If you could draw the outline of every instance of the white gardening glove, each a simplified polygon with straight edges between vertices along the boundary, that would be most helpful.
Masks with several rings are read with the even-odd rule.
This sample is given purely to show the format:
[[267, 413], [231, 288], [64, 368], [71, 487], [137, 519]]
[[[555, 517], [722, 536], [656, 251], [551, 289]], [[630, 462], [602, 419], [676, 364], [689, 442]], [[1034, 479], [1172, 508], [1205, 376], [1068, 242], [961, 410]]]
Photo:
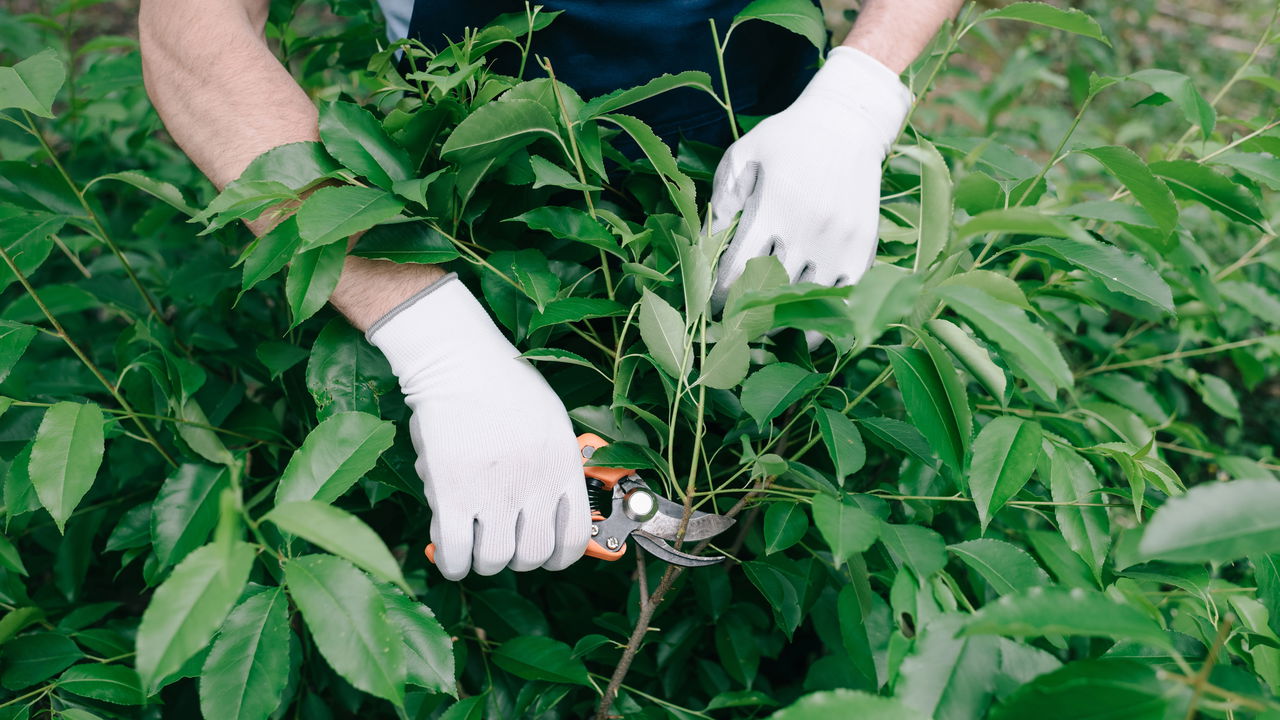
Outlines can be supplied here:
[[591, 520], [579, 450], [567, 412], [555, 392], [494, 324], [487, 312], [456, 275], [451, 273], [397, 307], [370, 328], [366, 337], [386, 355], [411, 410], [410, 433], [418, 458], [415, 465], [433, 513], [431, 528], [435, 563], [446, 578], [458, 580], [471, 570], [487, 576], [509, 567], [520, 572], [540, 567], [559, 571], [582, 557], [589, 538]]
[[762, 121], [729, 148], [715, 171], [711, 204], [713, 233], [730, 226], [738, 212], [742, 213], [735, 235], [720, 261], [713, 298], [722, 305], [730, 285], [742, 272], [749, 259], [769, 254], [777, 256], [793, 281], [806, 281], [835, 286], [855, 283], [873, 262], [877, 243], [882, 163], [905, 118], [912, 101], [911, 93], [891, 70], [857, 49], [842, 46], [834, 49], [798, 99], [785, 110]]

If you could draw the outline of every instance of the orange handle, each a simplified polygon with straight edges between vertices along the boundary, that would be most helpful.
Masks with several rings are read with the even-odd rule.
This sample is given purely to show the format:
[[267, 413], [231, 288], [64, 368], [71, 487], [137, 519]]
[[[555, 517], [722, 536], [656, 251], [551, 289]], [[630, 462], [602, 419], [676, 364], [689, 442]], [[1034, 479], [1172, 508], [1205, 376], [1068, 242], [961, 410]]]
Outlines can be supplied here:
[[588, 461], [595, 451], [608, 445], [606, 441], [593, 433], [584, 433], [577, 437], [584, 464], [584, 475], [588, 478], [592, 478], [601, 482], [606, 489], [611, 489], [622, 479], [635, 473], [635, 469], [615, 468], [606, 468], [590, 466], [585, 466]]
[[[577, 438], [584, 465], [584, 477], [595, 479], [602, 483], [606, 489], [611, 489], [622, 479], [634, 473], [633, 469], [586, 466], [586, 462], [596, 450], [608, 445], [607, 441], [592, 433], [583, 433]], [[620, 559], [626, 551], [626, 546], [622, 545], [618, 551], [610, 551], [591, 539], [584, 555], [610, 561]], [[434, 565], [435, 546], [433, 542], [426, 546], [424, 553], [428, 560]], [[599, 513], [593, 513], [593, 519], [599, 518]]]

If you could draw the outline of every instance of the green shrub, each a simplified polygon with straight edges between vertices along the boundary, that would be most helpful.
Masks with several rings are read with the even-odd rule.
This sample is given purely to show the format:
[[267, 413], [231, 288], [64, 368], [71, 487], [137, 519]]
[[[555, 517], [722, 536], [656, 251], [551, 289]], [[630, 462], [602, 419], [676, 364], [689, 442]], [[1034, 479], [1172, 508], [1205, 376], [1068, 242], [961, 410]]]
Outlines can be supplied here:
[[[533, 17], [510, 16], [437, 55], [406, 44], [417, 70], [402, 77], [368, 6], [332, 1], [346, 25], [322, 36], [312, 7], [278, 3], [269, 26], [283, 58], [321, 103], [321, 141], [273, 149], [217, 197], [165, 139], [143, 93], [135, 42], [116, 36], [83, 37], [89, 2], [50, 16], [0, 16], [0, 173], [0, 254], [9, 269], [0, 321], [0, 443], [6, 523], [0, 546], [0, 717], [586, 717], [608, 696], [618, 717], [732, 717], [885, 718], [1275, 717], [1280, 705], [1280, 509], [1273, 378], [1280, 352], [1274, 219], [1280, 182], [1274, 15], [1243, 16], [1268, 25], [1243, 65], [1177, 55], [1194, 77], [1133, 60], [1133, 23], [1025, 2], [984, 13], [970, 6], [908, 73], [922, 104], [886, 166], [879, 263], [852, 289], [790, 284], [774, 259], [754, 259], [721, 310], [708, 303], [714, 266], [727, 237], [703, 233], [703, 208], [719, 148], [663, 145], [626, 107], [679, 86], [717, 93], [713, 79], [691, 71], [586, 102], [563, 84], [493, 75], [481, 60], [498, 43], [525, 43]], [[398, 394], [382, 358], [324, 303], [337, 281], [348, 235], [364, 230], [354, 253], [402, 262], [446, 262], [459, 271], [566, 401], [577, 427], [613, 441], [592, 462], [638, 469], [670, 498], [738, 517], [739, 525], [713, 547], [734, 562], [680, 573], [631, 551], [622, 562], [445, 583], [421, 556], [429, 525]], [[251, 242], [239, 222], [325, 181], [278, 230]], [[783, 6], [791, 29], [824, 36], [816, 6], [764, 1], [743, 12], [741, 23]], [[642, 150], [635, 160], [614, 149], [625, 138]], [[810, 353], [805, 330], [830, 340]]]

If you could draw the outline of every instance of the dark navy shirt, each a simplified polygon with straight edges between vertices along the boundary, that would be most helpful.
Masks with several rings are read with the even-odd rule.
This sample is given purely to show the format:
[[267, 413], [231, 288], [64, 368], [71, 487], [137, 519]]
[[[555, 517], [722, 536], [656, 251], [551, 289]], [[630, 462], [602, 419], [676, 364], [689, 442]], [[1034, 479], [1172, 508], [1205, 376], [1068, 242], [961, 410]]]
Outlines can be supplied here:
[[[743, 0], [541, 0], [545, 11], [564, 10], [549, 27], [534, 34], [532, 52], [549, 58], [558, 77], [586, 98], [642, 84], [662, 74], [693, 70], [706, 71], [719, 88], [719, 72], [708, 18], [714, 18], [722, 37], [735, 15], [748, 3]], [[764, 116], [780, 111], [796, 97], [816, 68], [817, 50], [802, 37], [767, 22], [747, 22], [734, 31], [726, 55], [726, 73], [735, 113]], [[482, 27], [501, 13], [524, 12], [523, 0], [381, 0], [392, 36], [414, 37], [436, 48], [447, 38], [459, 38], [464, 27]], [[730, 139], [725, 110], [702, 91], [683, 88], [624, 110], [644, 120], [668, 141], [680, 136], [724, 146]], [[513, 49], [510, 57], [497, 56], [496, 70], [515, 75], [518, 58]], [[529, 62], [525, 77], [538, 76], [542, 71]]]

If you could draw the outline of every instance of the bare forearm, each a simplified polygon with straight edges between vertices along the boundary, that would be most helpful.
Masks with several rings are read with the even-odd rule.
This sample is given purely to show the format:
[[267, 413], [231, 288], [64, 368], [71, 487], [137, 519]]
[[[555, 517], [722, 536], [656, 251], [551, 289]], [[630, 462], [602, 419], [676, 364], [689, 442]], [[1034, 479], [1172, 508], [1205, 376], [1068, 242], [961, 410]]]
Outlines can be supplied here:
[[[145, 86], [173, 139], [220, 190], [238, 177], [253, 159], [267, 150], [287, 143], [318, 140], [318, 114], [312, 101], [272, 54], [262, 34], [269, 0], [143, 0], [139, 20]], [[377, 318], [444, 274], [437, 266], [413, 265], [349, 257], [330, 302], [359, 329], [366, 330]], [[257, 235], [266, 231], [282, 217], [277, 213], [249, 224]]]
[[843, 44], [870, 55], [899, 75], [913, 62], [945, 21], [957, 12], [964, 0], [866, 0], [856, 22]]
[[287, 143], [319, 139], [316, 107], [268, 48], [263, 33], [269, 0], [142, 0], [139, 22], [144, 78], [149, 95], [174, 140], [219, 189], [236, 179], [253, 158], [269, 149]]

